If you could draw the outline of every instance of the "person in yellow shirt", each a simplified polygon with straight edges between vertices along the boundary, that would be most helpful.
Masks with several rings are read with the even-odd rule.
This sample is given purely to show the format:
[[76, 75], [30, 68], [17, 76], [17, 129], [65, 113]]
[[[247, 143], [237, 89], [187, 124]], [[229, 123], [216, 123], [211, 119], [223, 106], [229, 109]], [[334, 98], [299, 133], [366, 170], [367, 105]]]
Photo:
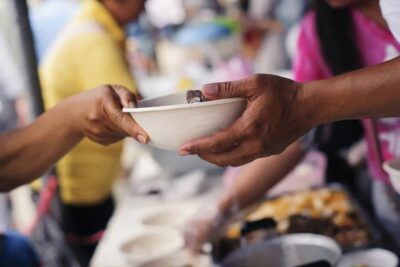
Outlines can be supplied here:
[[[145, 0], [83, 0], [79, 11], [54, 44], [40, 66], [39, 72], [46, 108], [50, 108], [66, 98], [102, 84], [121, 84], [136, 93], [136, 88], [127, 63], [125, 59], [124, 47], [125, 41], [124, 26], [129, 22], [138, 18], [144, 7]], [[122, 144], [118, 143], [104, 147], [99, 145], [88, 139], [84, 139], [80, 144], [58, 162], [57, 169], [59, 180], [59, 186], [61, 209], [60, 221], [67, 238], [76, 251], [83, 265], [87, 265], [112, 213], [114, 205], [111, 195], [112, 185], [119, 172]]]

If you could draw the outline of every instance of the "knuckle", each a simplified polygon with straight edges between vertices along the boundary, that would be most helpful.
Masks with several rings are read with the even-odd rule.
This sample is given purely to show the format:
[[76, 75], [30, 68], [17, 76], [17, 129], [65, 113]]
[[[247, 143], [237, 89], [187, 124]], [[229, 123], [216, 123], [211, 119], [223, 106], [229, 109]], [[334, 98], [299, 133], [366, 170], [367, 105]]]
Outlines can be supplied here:
[[93, 126], [91, 129], [91, 131], [94, 136], [101, 137], [103, 133], [103, 129], [98, 126]]
[[265, 75], [261, 74], [255, 74], [254, 77], [254, 81], [256, 85], [262, 85], [264, 83]]
[[257, 127], [254, 126], [256, 125], [250, 124], [247, 126], [246, 127], [243, 132], [244, 137], [252, 137], [256, 136], [258, 132]]
[[250, 120], [249, 123], [246, 124], [244, 128], [244, 135], [247, 137], [262, 137], [264, 131], [264, 127], [263, 123], [256, 119], [252, 119], [254, 120]]
[[219, 143], [215, 143], [211, 145], [211, 151], [214, 152], [220, 152], [223, 148], [221, 144]]
[[97, 124], [101, 119], [99, 118], [101, 117], [99, 113], [95, 110], [95, 111], [90, 112], [87, 117], [88, 121], [93, 124]]
[[227, 82], [223, 83], [220, 83], [218, 84], [219, 90], [217, 91], [222, 92], [220, 91], [224, 92], [224, 94], [229, 96], [230, 95], [234, 94], [235, 88], [235, 82]]
[[102, 101], [106, 98], [108, 98], [114, 94], [114, 89], [113, 91], [112, 85], [104, 85], [106, 86], [101, 86], [99, 89], [99, 96], [98, 100], [101, 101]]
[[113, 121], [117, 123], [121, 123], [123, 119], [123, 113], [115, 112], [111, 114], [112, 118]]

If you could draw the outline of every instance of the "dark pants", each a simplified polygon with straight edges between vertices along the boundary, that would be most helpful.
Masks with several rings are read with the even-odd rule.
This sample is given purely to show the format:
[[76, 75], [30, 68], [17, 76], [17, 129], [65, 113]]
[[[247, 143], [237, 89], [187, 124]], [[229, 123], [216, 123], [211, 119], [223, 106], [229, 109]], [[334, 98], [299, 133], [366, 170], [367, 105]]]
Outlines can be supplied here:
[[0, 266], [24, 267], [39, 267], [40, 265], [39, 259], [30, 242], [29, 239], [18, 233], [13, 231], [10, 231], [5, 233], [0, 234]]
[[59, 200], [59, 218], [60, 224], [65, 234], [67, 240], [82, 266], [88, 266], [91, 258], [92, 257], [98, 243], [101, 238], [109, 220], [113, 214], [114, 208], [114, 202], [111, 196], [105, 200], [95, 205], [76, 205], [66, 204]]

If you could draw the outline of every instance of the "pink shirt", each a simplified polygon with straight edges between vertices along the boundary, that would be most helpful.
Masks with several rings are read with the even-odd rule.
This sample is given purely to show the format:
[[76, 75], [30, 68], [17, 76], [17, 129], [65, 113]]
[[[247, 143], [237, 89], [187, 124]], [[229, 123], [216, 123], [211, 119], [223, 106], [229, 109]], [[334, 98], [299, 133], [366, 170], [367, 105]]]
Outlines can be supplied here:
[[[351, 12], [355, 26], [355, 36], [357, 44], [366, 67], [367, 66], [374, 65], [394, 57], [400, 53], [400, 45], [393, 36], [390, 31], [381, 27], [358, 11], [354, 9]], [[319, 42], [316, 30], [315, 17], [315, 12], [311, 11], [304, 18], [302, 22], [298, 42], [298, 48], [296, 57], [294, 63], [294, 73], [296, 81], [307, 81], [323, 79], [331, 77], [332, 75], [322, 56]], [[388, 119], [379, 119], [377, 127], [380, 144], [384, 160], [395, 158], [400, 158], [400, 118], [392, 118]], [[368, 160], [370, 172], [372, 176], [385, 182], [389, 182], [387, 176], [382, 170], [373, 148], [372, 135], [368, 127], [366, 130], [366, 136], [368, 147]], [[363, 125], [367, 125], [366, 121], [363, 121]]]

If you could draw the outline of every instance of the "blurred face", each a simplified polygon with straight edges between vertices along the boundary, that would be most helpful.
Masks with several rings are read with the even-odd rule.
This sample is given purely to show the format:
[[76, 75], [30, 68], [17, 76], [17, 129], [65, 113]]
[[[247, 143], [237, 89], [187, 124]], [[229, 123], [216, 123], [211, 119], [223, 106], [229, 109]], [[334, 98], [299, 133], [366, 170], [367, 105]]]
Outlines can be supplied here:
[[145, 4], [146, 0], [102, 0], [102, 2], [107, 9], [108, 9], [115, 19], [120, 25], [124, 25], [130, 22], [131, 21], [136, 20], [144, 9]]
[[330, 6], [333, 8], [343, 8], [358, 2], [363, 0], [325, 0], [328, 4]]

